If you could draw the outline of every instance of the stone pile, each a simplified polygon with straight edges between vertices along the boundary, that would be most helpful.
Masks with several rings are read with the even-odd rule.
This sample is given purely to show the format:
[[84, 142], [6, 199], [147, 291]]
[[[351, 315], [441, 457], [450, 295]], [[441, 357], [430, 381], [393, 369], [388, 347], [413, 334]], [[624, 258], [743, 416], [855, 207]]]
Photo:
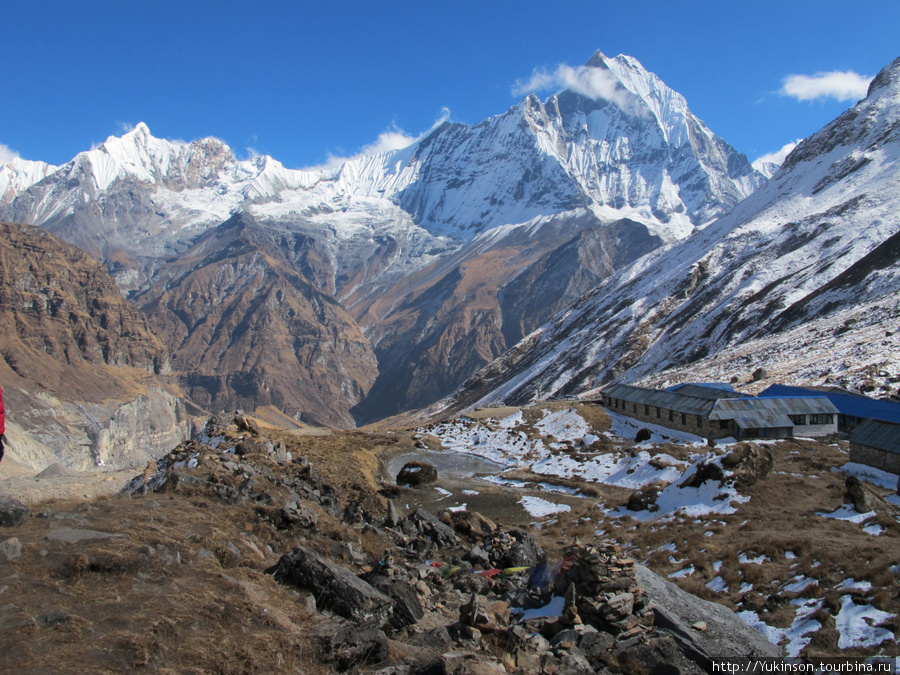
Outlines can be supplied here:
[[571, 546], [565, 550], [566, 560], [573, 560], [572, 568], [557, 578], [556, 587], [568, 584], [570, 588], [574, 588], [574, 604], [581, 621], [623, 640], [648, 632], [653, 627], [653, 614], [649, 599], [638, 583], [635, 574], [635, 561], [622, 555], [618, 546], [611, 541], [583, 546]]

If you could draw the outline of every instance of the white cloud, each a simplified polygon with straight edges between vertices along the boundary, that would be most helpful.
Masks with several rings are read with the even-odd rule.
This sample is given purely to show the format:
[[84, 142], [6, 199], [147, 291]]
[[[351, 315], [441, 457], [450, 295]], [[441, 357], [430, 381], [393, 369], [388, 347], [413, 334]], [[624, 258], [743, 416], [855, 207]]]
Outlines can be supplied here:
[[407, 134], [401, 129], [395, 127], [381, 133], [375, 141], [362, 147], [359, 153], [361, 155], [373, 155], [388, 151], [398, 150], [407, 147], [415, 142], [416, 138]]
[[380, 134], [374, 142], [365, 145], [355, 154], [351, 156], [341, 156], [328, 153], [328, 159], [322, 164], [303, 168], [308, 171], [323, 170], [332, 170], [349, 161], [362, 157], [405, 148], [419, 140], [450, 118], [449, 108], [443, 107], [439, 116], [428, 130], [417, 136], [410, 135], [395, 125]]
[[4, 165], [12, 160], [20, 157], [19, 153], [13, 150], [4, 144], [0, 143], [0, 165]]
[[585, 66], [573, 67], [561, 63], [552, 73], [542, 69], [536, 69], [528, 80], [518, 80], [511, 89], [513, 95], [519, 96], [532, 92], [568, 89], [593, 100], [603, 100], [611, 102], [634, 114], [639, 114], [641, 110], [636, 96], [621, 85], [617, 77], [609, 69]]
[[813, 75], [802, 75], [792, 74], [784, 78], [779, 93], [803, 101], [814, 100], [822, 98], [831, 98], [841, 101], [854, 101], [865, 97], [872, 77], [861, 75], [853, 71], [832, 71], [830, 72], [820, 72]]
[[780, 149], [774, 152], [768, 153], [761, 156], [752, 163], [755, 165], [763, 163], [769, 163], [776, 164], [780, 166], [784, 161], [786, 157], [803, 139], [796, 139], [798, 140], [786, 144]]

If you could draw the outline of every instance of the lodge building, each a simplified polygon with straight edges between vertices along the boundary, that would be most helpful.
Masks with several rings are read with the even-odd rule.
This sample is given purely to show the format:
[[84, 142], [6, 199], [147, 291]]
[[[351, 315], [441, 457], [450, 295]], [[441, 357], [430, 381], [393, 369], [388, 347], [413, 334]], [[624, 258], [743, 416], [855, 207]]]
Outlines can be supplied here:
[[774, 396], [759, 398], [734, 391], [730, 385], [716, 384], [682, 384], [664, 391], [623, 384], [614, 384], [602, 389], [602, 404], [610, 410], [650, 423], [712, 439], [731, 437], [738, 438], [788, 438], [796, 436], [823, 436], [836, 433], [838, 410], [826, 396]]

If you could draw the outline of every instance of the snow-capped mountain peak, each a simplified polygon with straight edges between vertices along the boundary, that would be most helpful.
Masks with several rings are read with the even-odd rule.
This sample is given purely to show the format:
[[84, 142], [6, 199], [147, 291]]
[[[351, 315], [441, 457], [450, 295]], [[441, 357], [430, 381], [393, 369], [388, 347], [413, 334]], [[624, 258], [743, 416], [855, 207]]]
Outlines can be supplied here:
[[[900, 277], [897, 272], [900, 261], [900, 172], [900, 58], [877, 75], [868, 97], [799, 144], [772, 179], [729, 213], [681, 242], [655, 251], [623, 268], [489, 367], [492, 389], [460, 390], [456, 403], [475, 399], [517, 401], [540, 392], [572, 393], [616, 380], [665, 385], [681, 381], [713, 381], [745, 376], [761, 366], [784, 382], [806, 384], [869, 382], [876, 374], [897, 372]], [[485, 382], [487, 376], [475, 376], [472, 382]]]
[[16, 157], [0, 167], [0, 206], [14, 199], [18, 193], [27, 189], [56, 171], [58, 167], [39, 161], [31, 161]]
[[133, 129], [120, 137], [110, 136], [103, 144], [77, 157], [75, 161], [91, 173], [97, 190], [107, 190], [115, 180], [130, 178], [141, 182], [161, 184], [177, 188], [199, 185], [211, 179], [228, 164], [233, 164], [235, 159], [229, 147], [217, 139], [207, 138], [189, 143], [174, 142], [154, 137], [145, 123], [141, 122]]

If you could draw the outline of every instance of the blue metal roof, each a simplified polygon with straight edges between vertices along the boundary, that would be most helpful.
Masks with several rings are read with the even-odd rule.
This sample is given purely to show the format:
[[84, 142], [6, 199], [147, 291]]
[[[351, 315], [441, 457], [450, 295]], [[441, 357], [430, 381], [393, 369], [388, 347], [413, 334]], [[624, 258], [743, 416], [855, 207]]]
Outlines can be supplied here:
[[900, 403], [890, 401], [878, 400], [847, 392], [822, 389], [821, 390], [775, 384], [770, 386], [758, 395], [759, 398], [786, 397], [818, 397], [825, 396], [830, 400], [842, 415], [847, 415], [863, 419], [872, 419], [900, 424]]
[[673, 385], [664, 389], [666, 391], [677, 391], [684, 387], [700, 387], [725, 391], [730, 392], [735, 392], [733, 386], [729, 383], [716, 382], [702, 383], [684, 383]]

